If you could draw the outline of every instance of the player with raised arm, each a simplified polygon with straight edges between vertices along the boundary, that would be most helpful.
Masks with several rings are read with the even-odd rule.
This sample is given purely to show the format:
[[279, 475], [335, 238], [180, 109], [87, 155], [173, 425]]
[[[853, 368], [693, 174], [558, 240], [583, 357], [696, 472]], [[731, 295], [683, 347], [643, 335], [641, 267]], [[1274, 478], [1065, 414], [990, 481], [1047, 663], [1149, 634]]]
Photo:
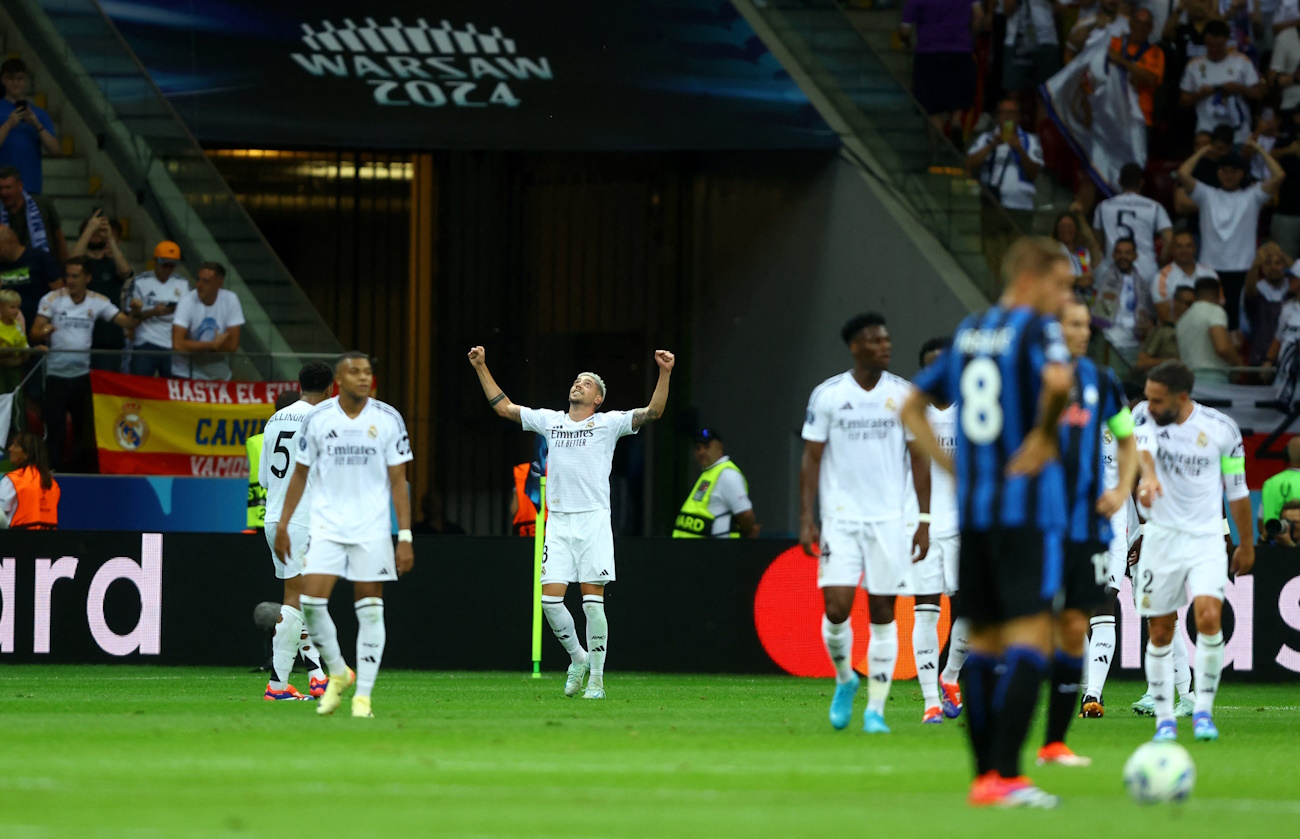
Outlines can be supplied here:
[[286, 391], [287, 404], [276, 403], [276, 410], [265, 427], [257, 481], [267, 490], [265, 534], [276, 574], [284, 583], [283, 605], [272, 643], [273, 678], [268, 684], [264, 698], [268, 700], [307, 699], [287, 682], [296, 656], [300, 652], [309, 666], [310, 697], [322, 697], [328, 685], [328, 678], [321, 668], [319, 655], [311, 641], [300, 606], [303, 581], [303, 561], [309, 541], [311, 480], [292, 521], [286, 522], [292, 546], [292, 556], [282, 563], [274, 554], [275, 539], [295, 462], [296, 438], [309, 411], [329, 397], [334, 375], [327, 364], [314, 360], [301, 367], [298, 377], [301, 392]]
[[[607, 396], [603, 379], [595, 373], [583, 372], [576, 377], [568, 395], [568, 412], [529, 408], [514, 404], [496, 383], [486, 365], [484, 348], [476, 345], [467, 355], [490, 406], [497, 414], [543, 436], [549, 444], [546, 503], [548, 518], [544, 541], [542, 573], [542, 605], [548, 624], [571, 658], [564, 689], [566, 697], [582, 692], [583, 699], [605, 700], [604, 669], [608, 644], [608, 624], [604, 609], [604, 588], [616, 579], [610, 507], [610, 476], [615, 446], [621, 437], [637, 433], [644, 425], [660, 418], [665, 410], [675, 358], [672, 352], [657, 350], [653, 355], [659, 370], [657, 383], [648, 406], [631, 411], [597, 412]], [[575, 582], [580, 584], [587, 631], [587, 650], [578, 641], [573, 617], [563, 603], [567, 587]]]
[[[904, 406], [901, 418], [926, 454], [957, 477], [960, 540], [958, 616], [970, 620], [970, 652], [964, 666], [964, 695], [976, 775], [968, 800], [974, 806], [1056, 807], [1059, 799], [1040, 790], [1020, 774], [1020, 758], [1052, 649], [1052, 603], [1059, 590], [1066, 505], [1063, 468], [1058, 459], [1058, 419], [1066, 406], [1073, 378], [1069, 355], [1054, 317], [1071, 296], [1072, 276], [1068, 260], [1053, 240], [1024, 237], [1014, 244], [1003, 261], [1008, 288], [998, 304], [963, 321], [954, 336], [952, 348], [918, 376], [917, 387]], [[925, 417], [929, 404], [955, 404], [958, 416], [956, 464], [944, 451]]]
[[[898, 656], [895, 596], [914, 594], [913, 562], [924, 559], [929, 547], [930, 463], [911, 442], [898, 414], [913, 385], [888, 371], [893, 346], [883, 315], [868, 312], [850, 319], [840, 332], [855, 362], [852, 369], [828, 379], [812, 391], [802, 432], [805, 443], [800, 473], [801, 524], [800, 541], [806, 555], [819, 557], [818, 580], [825, 606], [822, 628], [823, 640], [836, 672], [836, 687], [828, 714], [834, 729], [848, 726], [860, 680], [853, 667], [851, 612], [859, 585], [867, 590], [871, 625], [868, 649], [868, 702], [862, 722], [866, 733], [889, 733], [884, 715]], [[920, 516], [915, 532], [907, 532], [905, 515], [910, 464]], [[936, 626], [940, 595], [918, 597], [918, 620], [922, 618], [921, 604], [931, 608]], [[937, 629], [930, 651], [937, 663]], [[936, 695], [934, 709], [942, 720]]]
[[[1100, 369], [1086, 355], [1091, 335], [1089, 307], [1074, 299], [1062, 309], [1061, 323], [1064, 339], [1076, 365], [1070, 403], [1060, 421], [1060, 441], [1065, 477], [1068, 511], [1060, 607], [1057, 616], [1055, 655], [1051, 666], [1044, 745], [1037, 753], [1038, 765], [1088, 766], [1092, 760], [1075, 754], [1064, 742], [1079, 699], [1088, 624], [1092, 616], [1114, 611], [1114, 594], [1107, 594], [1107, 581], [1117, 582], [1124, 570], [1127, 553], [1127, 508], [1138, 471], [1132, 419], [1121, 385], [1110, 368]], [[1112, 556], [1112, 522], [1122, 515], [1124, 520], [1119, 557]], [[1106, 457], [1116, 460], [1113, 479], [1107, 475]]]
[[[329, 683], [317, 707], [317, 714], [330, 715], [340, 706], [343, 690], [357, 684], [351, 707], [353, 717], [373, 718], [371, 697], [386, 643], [383, 584], [411, 570], [414, 563], [406, 466], [413, 458], [403, 417], [392, 407], [370, 396], [374, 377], [369, 356], [353, 350], [341, 356], [333, 372], [339, 395], [320, 403], [308, 413], [297, 436], [296, 462], [279, 520], [292, 522], [311, 478], [310, 534], [305, 556], [301, 603], [307, 627], [328, 669]], [[328, 606], [332, 590], [340, 577], [352, 582], [358, 628], [355, 672], [346, 665]], [[286, 563], [294, 555], [291, 528], [278, 528], [274, 543], [276, 556]], [[391, 534], [390, 503], [400, 527], [395, 550]]]
[[1211, 717], [1224, 659], [1224, 643], [1221, 620], [1229, 569], [1224, 556], [1222, 501], [1224, 495], [1242, 541], [1233, 552], [1230, 563], [1233, 574], [1248, 574], [1254, 565], [1252, 513], [1245, 473], [1243, 437], [1237, 425], [1229, 416], [1191, 400], [1194, 378], [1191, 368], [1179, 361], [1165, 361], [1148, 373], [1144, 401], [1133, 410], [1142, 472], [1137, 501], [1147, 509], [1141, 551], [1134, 578], [1140, 615], [1149, 619], [1145, 670], [1155, 703], [1156, 740], [1176, 740], [1172, 649], [1176, 617], [1191, 597], [1198, 636], [1195, 655], [1196, 689], [1193, 729], [1196, 740], [1215, 740], [1220, 735]]

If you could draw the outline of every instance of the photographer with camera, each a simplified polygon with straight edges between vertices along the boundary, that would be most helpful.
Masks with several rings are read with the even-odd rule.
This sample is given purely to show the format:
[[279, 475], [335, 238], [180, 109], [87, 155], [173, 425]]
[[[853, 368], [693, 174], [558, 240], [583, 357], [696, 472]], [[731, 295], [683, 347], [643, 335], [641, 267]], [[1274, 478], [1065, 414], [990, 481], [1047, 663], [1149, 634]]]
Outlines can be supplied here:
[[1287, 547], [1297, 547], [1300, 543], [1300, 499], [1294, 499], [1286, 502], [1281, 509], [1279, 518], [1266, 519], [1263, 524], [1264, 528], [1261, 534], [1261, 543]]
[[29, 194], [42, 193], [43, 182], [41, 152], [53, 157], [61, 156], [61, 145], [54, 131], [54, 125], [47, 112], [25, 99], [28, 82], [28, 71], [24, 62], [17, 58], [10, 58], [0, 63], [0, 81], [4, 89], [4, 98], [0, 100], [0, 167], [11, 166], [17, 168]]
[[[1293, 546], [1300, 543], [1300, 530], [1294, 533], [1283, 521], [1291, 518], [1300, 523], [1300, 435], [1291, 437], [1287, 445], [1288, 468], [1265, 481], [1261, 491], [1259, 530], [1261, 542]], [[1296, 505], [1293, 512], [1286, 514], [1292, 503]], [[1281, 541], [1286, 537], [1291, 541]]]

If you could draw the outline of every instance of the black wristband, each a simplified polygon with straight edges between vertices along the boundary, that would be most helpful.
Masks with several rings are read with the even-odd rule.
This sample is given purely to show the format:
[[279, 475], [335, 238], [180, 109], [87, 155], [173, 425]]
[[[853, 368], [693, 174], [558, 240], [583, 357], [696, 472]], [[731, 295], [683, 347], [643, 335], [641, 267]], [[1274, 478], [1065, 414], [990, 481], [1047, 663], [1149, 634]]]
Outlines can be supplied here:
[[506, 396], [503, 391], [495, 397], [489, 400], [489, 407], [495, 407], [499, 403], [506, 398]]

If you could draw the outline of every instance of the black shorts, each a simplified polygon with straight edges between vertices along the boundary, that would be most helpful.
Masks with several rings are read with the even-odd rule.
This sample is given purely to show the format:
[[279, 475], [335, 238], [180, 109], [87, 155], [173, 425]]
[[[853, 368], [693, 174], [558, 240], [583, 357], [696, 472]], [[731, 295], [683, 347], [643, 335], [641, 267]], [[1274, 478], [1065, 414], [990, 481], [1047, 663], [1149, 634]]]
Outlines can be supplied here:
[[[1064, 562], [1061, 591], [1062, 595], [1061, 608], [1078, 610], [1090, 615], [1106, 606], [1108, 598], [1106, 585], [1097, 583], [1097, 570], [1093, 558], [1100, 554], [1104, 562], [1107, 557], [1108, 547], [1105, 543], [1081, 543], [1067, 542], [1064, 547]], [[1103, 563], [1102, 576], [1106, 577], [1106, 569]]]
[[961, 597], [956, 605], [958, 617], [966, 618], [977, 626], [1000, 624], [1010, 620], [1049, 611], [1060, 585], [1062, 560], [1060, 538], [1054, 535], [1045, 536], [1038, 528], [1022, 527], [984, 531], [964, 530], [961, 534], [959, 569], [959, 586]]

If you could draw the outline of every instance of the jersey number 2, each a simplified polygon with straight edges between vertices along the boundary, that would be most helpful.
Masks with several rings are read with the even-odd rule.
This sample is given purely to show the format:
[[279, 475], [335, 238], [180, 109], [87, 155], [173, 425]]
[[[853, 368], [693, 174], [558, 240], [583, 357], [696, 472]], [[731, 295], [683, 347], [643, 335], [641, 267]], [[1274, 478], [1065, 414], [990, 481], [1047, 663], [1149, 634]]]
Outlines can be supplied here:
[[1002, 384], [1000, 370], [995, 362], [987, 358], [975, 358], [968, 363], [963, 371], [960, 382], [960, 393], [962, 401], [961, 420], [963, 430], [968, 440], [977, 445], [987, 445], [997, 439], [1003, 428], [1003, 414], [1000, 400]]
[[283, 453], [284, 457], [284, 467], [277, 467], [273, 459], [269, 469], [277, 479], [283, 479], [287, 473], [292, 459], [289, 450], [283, 445], [286, 439], [291, 439], [295, 436], [293, 431], [281, 431], [278, 436], [273, 447], [272, 458]]

